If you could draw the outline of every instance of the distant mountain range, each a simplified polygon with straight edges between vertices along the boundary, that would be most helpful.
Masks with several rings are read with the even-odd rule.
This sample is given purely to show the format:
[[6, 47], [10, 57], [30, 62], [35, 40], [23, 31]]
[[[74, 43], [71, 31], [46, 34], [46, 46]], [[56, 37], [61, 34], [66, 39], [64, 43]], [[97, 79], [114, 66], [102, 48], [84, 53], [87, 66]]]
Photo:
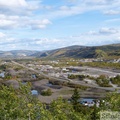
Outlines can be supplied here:
[[118, 57], [119, 59], [120, 55], [120, 44], [111, 44], [111, 45], [95, 46], [90, 47], [86, 46], [81, 46], [77, 45], [61, 48], [53, 50], [41, 51], [24, 50], [20, 50], [6, 51], [0, 51], [0, 57], [30, 57], [45, 58], [49, 58], [47, 59], [52, 58], [99, 58], [103, 57], [101, 58], [110, 57]]
[[0, 51], [0, 58], [2, 58], [6, 57], [4, 58], [8, 57], [6, 58], [11, 57], [9, 58], [16, 57], [14, 58], [21, 57], [27, 57], [31, 56], [31, 55], [36, 53], [37, 52], [39, 51], [26, 50], [13, 50], [11, 51]]

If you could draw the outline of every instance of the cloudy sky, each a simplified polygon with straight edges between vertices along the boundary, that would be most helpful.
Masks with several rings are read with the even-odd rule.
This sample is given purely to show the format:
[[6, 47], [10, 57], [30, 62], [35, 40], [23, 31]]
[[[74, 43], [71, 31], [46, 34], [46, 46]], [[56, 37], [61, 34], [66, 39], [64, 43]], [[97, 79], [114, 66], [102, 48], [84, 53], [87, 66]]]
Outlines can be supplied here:
[[20, 49], [28, 50], [46, 50], [58, 48], [67, 46], [76, 45], [82, 45], [89, 46], [102, 45], [107, 44], [120, 43], [120, 0], [0, 0], [0, 50], [22, 50]]

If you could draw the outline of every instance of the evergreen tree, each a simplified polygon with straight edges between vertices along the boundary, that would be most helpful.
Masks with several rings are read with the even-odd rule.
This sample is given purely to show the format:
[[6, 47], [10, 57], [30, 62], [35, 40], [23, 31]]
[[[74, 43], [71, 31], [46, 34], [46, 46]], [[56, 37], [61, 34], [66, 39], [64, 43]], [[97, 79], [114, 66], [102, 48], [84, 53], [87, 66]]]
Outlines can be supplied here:
[[74, 91], [73, 96], [72, 94], [71, 100], [73, 107], [75, 111], [79, 111], [80, 104], [79, 101], [80, 96], [79, 93], [78, 88], [75, 88]]

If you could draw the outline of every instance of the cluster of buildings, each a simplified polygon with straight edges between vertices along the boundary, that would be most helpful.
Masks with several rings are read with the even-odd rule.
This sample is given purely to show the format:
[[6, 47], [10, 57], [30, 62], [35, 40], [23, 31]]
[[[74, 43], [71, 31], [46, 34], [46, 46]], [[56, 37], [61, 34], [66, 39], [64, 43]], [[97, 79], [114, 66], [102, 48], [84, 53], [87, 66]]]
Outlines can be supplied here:
[[111, 60], [99, 59], [100, 58], [96, 59], [92, 58], [94, 59], [80, 59], [79, 62], [102, 62], [115, 63], [120, 63], [120, 58], [118, 59], [109, 59]]

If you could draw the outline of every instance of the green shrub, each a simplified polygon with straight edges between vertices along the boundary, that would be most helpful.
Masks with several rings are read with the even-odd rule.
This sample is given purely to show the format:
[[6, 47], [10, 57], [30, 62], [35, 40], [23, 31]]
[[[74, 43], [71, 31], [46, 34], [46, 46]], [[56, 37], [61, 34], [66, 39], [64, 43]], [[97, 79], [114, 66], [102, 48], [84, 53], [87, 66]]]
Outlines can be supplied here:
[[51, 96], [52, 94], [52, 93], [51, 89], [47, 89], [46, 91], [42, 91], [41, 94], [41, 95], [46, 96]]

